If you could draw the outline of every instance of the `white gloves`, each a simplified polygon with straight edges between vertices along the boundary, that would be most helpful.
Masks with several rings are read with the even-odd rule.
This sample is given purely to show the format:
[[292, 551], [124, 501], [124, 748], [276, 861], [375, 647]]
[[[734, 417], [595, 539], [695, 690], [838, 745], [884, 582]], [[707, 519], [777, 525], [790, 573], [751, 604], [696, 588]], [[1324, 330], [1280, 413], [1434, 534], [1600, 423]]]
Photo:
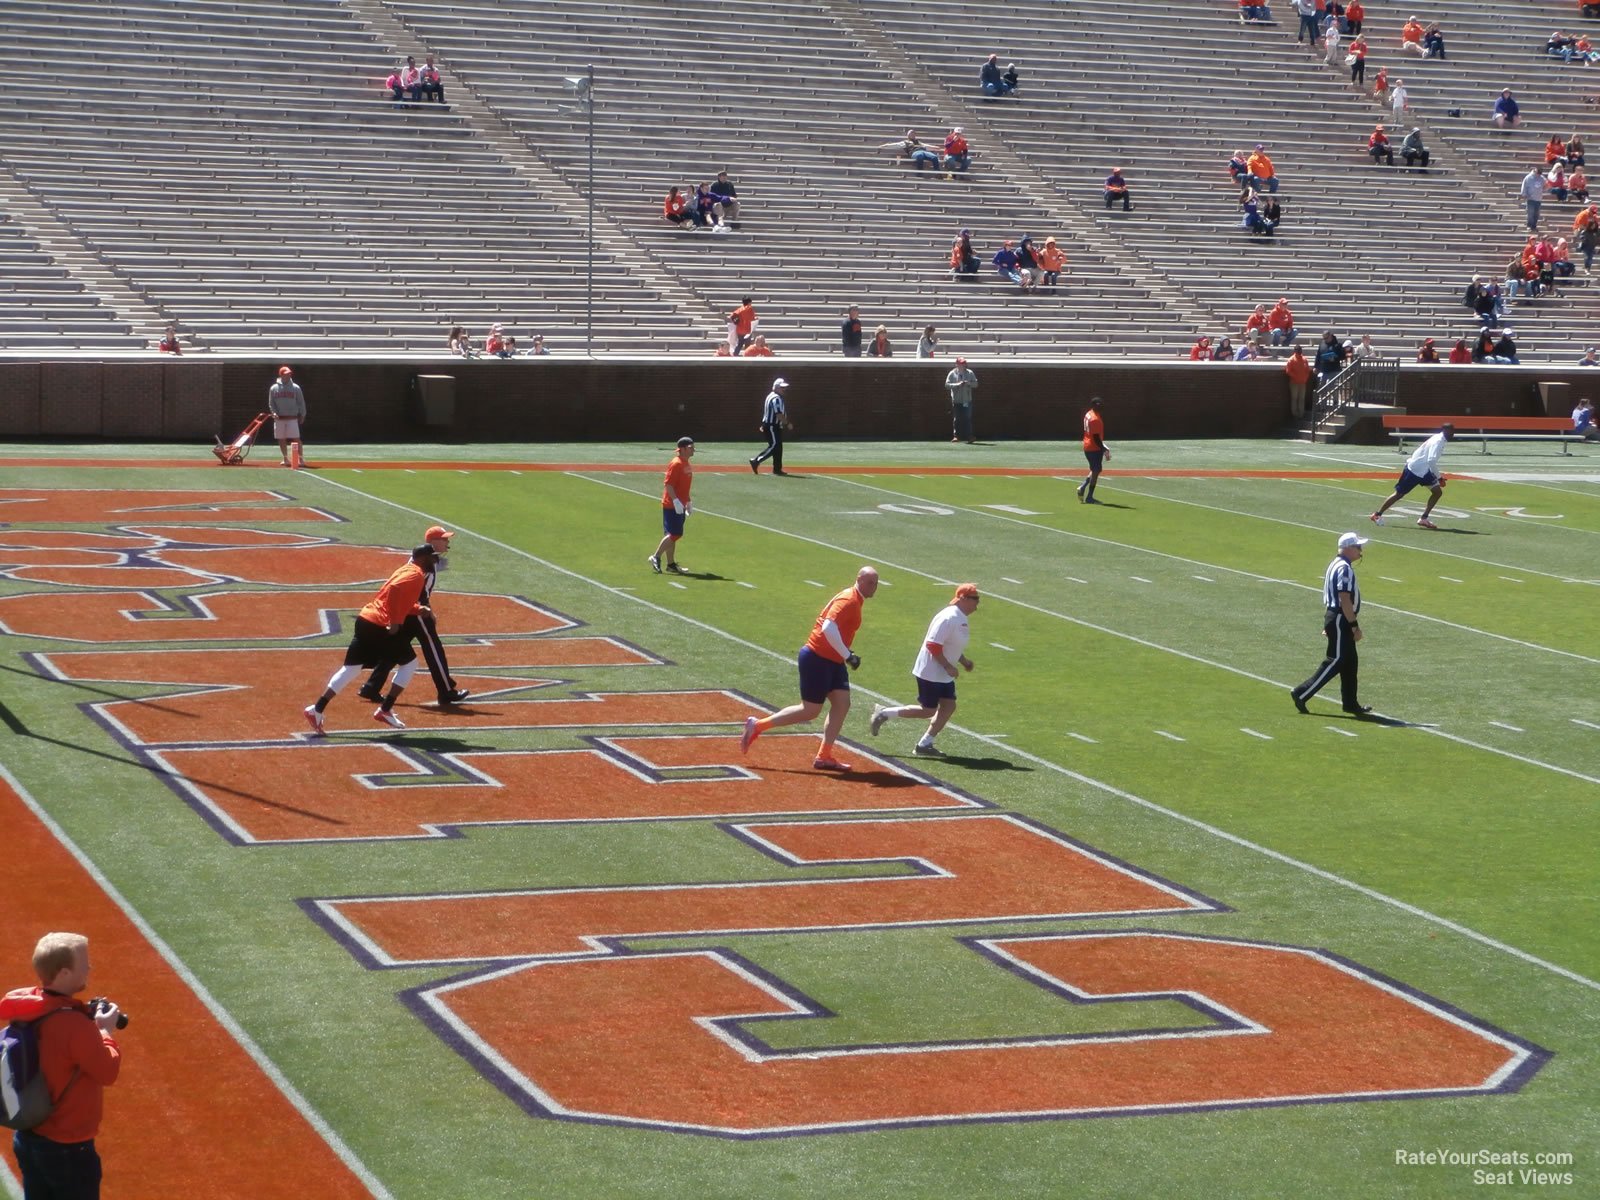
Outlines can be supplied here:
[[681, 515], [686, 511], [684, 503], [681, 500], [675, 499], [672, 502], [675, 513]]

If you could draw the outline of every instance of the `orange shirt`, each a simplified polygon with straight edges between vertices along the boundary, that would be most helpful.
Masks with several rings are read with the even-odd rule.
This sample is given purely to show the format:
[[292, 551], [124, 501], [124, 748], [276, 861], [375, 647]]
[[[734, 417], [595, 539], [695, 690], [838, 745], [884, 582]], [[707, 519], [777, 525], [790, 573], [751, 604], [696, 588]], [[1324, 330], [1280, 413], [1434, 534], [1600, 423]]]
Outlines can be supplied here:
[[770, 346], [753, 343], [744, 351], [743, 357], [770, 357], [775, 355]]
[[1283, 305], [1275, 305], [1268, 316], [1268, 328], [1276, 330], [1293, 328], [1293, 317], [1288, 307]]
[[677, 500], [685, 504], [689, 503], [692, 480], [692, 466], [680, 454], [673, 457], [666, 470], [662, 498], [662, 508], [672, 509], [674, 494]]
[[1312, 376], [1313, 370], [1311, 363], [1301, 354], [1292, 354], [1285, 364], [1285, 372], [1292, 383], [1303, 384], [1308, 382]]
[[1253, 331], [1259, 329], [1266, 330], [1269, 326], [1269, 319], [1266, 313], [1253, 313], [1246, 321], [1243, 332], [1247, 335]]
[[1424, 32], [1423, 28], [1419, 22], [1409, 21], [1402, 28], [1402, 43], [1420, 43]]
[[736, 334], [741, 338], [748, 336], [756, 319], [756, 314], [752, 305], [744, 304], [729, 313], [729, 320], [734, 323]]
[[1579, 232], [1585, 225], [1594, 224], [1600, 224], [1600, 216], [1586, 208], [1579, 211], [1573, 222], [1572, 229]]
[[832, 661], [844, 662], [822, 632], [824, 623], [830, 620], [836, 625], [846, 646], [851, 646], [862, 621], [862, 610], [865, 598], [854, 585], [833, 596], [824, 607], [817, 618], [806, 645], [812, 652]]
[[1566, 145], [1557, 137], [1552, 137], [1545, 147], [1545, 159], [1547, 165], [1566, 155]]
[[1057, 272], [1065, 265], [1066, 259], [1064, 254], [1059, 247], [1046, 245], [1037, 255], [1037, 260], [1041, 268], [1046, 271]]
[[102, 1032], [77, 1001], [67, 996], [44, 992], [42, 988], [35, 987], [8, 992], [4, 1002], [9, 1012], [8, 1018], [35, 1020], [59, 1008], [74, 1008], [75, 1012], [50, 1017], [37, 1027], [40, 1069], [52, 1096], [60, 1097], [49, 1116], [33, 1130], [40, 1136], [63, 1144], [89, 1141], [97, 1136], [103, 1109], [103, 1088], [116, 1082], [120, 1072], [120, 1051], [113, 1037]]
[[1084, 415], [1083, 422], [1084, 435], [1082, 442], [1082, 446], [1085, 451], [1097, 451], [1104, 450], [1103, 434], [1104, 430], [1103, 420], [1097, 410], [1092, 408]]
[[1364, 20], [1364, 9], [1358, 0], [1352, 0], [1352, 2], [1346, 6], [1346, 18], [1348, 21], [1359, 22]]
[[408, 561], [391, 575], [379, 591], [375, 598], [360, 610], [360, 617], [372, 623], [385, 626], [398, 625], [407, 617], [416, 613], [426, 580], [422, 567], [416, 563]]
[[1261, 179], [1268, 179], [1274, 177], [1274, 167], [1269, 157], [1264, 153], [1258, 151], [1250, 155], [1247, 161], [1247, 168], [1249, 173]]
[[686, 207], [686, 199], [680, 194], [676, 196], [669, 194], [663, 201], [663, 215], [669, 218], [682, 213]]

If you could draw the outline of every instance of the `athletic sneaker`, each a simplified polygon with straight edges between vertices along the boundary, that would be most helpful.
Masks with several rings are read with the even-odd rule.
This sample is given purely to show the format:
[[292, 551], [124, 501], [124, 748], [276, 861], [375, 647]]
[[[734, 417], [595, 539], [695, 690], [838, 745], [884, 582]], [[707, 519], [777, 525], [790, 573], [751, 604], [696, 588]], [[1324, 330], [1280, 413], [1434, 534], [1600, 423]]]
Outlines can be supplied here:
[[373, 717], [376, 722], [385, 724], [395, 729], [405, 729], [405, 724], [389, 709], [380, 707], [374, 711]]
[[1080, 503], [1085, 501], [1085, 494], [1084, 485], [1080, 485], [1075, 489], [1077, 497]]
[[741, 753], [747, 753], [750, 747], [760, 734], [757, 725], [757, 719], [753, 717], [746, 717], [741, 738]]
[[659, 575], [662, 571], [662, 567], [659, 556], [655, 555], [650, 555], [647, 560], [653, 571]]
[[445, 706], [459, 704], [468, 699], [471, 694], [470, 690], [457, 688], [438, 696], [438, 705]]
[[671, 573], [683, 575], [688, 573], [686, 568], [677, 562], [672, 562], [665, 565], [665, 570]]
[[869, 731], [872, 736], [877, 737], [884, 723], [888, 718], [883, 706], [875, 705], [872, 712], [869, 725]]
[[315, 736], [325, 736], [324, 715], [313, 705], [307, 707], [302, 711]]
[[1382, 526], [1384, 523], [1383, 517], [1379, 513], [1375, 512], [1370, 515], [1369, 519], [1376, 525]]
[[913, 752], [915, 756], [921, 757], [942, 758], [947, 756], [932, 743], [918, 742], [914, 747]]
[[851, 769], [850, 765], [832, 757], [820, 756], [814, 760], [813, 768], [820, 771], [847, 772]]
[[1420, 528], [1431, 530], [1437, 530], [1438, 526], [1428, 518], [1424, 517], [1418, 519], [1417, 524]]

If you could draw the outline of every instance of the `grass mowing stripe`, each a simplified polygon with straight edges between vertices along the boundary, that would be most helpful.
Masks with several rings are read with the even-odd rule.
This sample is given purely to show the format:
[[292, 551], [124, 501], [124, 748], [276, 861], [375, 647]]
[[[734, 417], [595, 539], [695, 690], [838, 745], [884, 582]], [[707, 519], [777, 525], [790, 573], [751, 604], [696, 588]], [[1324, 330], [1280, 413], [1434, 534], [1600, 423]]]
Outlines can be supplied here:
[[205, 1007], [224, 1030], [243, 1049], [290, 1104], [375, 1198], [393, 1200], [392, 1195], [282, 1072], [165, 941], [2, 762], [0, 777], [47, 831], [59, 842]]
[[[1135, 635], [1103, 626], [999, 593], [991, 591], [988, 596], [1039, 614], [1068, 622], [1075, 625], [1226, 672], [1287, 691], [1292, 685], [1225, 663], [1173, 647], [1150, 641]], [[872, 560], [894, 569], [950, 586], [954, 581], [848, 547], [826, 542], [810, 536], [768, 526], [743, 518], [720, 513], [710, 510], [700, 510], [707, 515], [860, 558]], [[1443, 737], [1464, 746], [1544, 769], [1586, 782], [1600, 784], [1600, 779], [1566, 768], [1455, 735], [1447, 734], [1434, 727], [1412, 726], [1423, 732]], [[568, 471], [569, 477], [640, 496], [654, 497], [654, 491], [646, 492], [608, 481]], [[1120, 548], [1140, 550], [1090, 535], [1072, 535]], [[1035, 526], [1031, 523], [996, 515], [996, 519], [1011, 521], [1030, 527], [1060, 533], [1048, 526]], [[1218, 568], [1268, 582], [1284, 582], [1230, 568]], [[1536, 649], [1550, 649], [1499, 635], [1485, 635]], [[1551, 649], [1549, 652], [1592, 662], [1599, 661], [1569, 652]], [[959, 511], [981, 516], [991, 515], [948, 505]], [[1454, 625], [1450, 622], [1440, 621], [1446, 625]], [[1162, 552], [1149, 551], [1155, 555]]]
[[[947, 727], [1001, 751], [1127, 802], [1376, 901], [1591, 990], [1600, 991], [1600, 982], [1404, 901], [1145, 798], [1045, 758], [952, 723]], [[736, 634], [633, 595], [494, 538], [487, 537], [457, 523], [455, 528], [488, 544], [584, 584], [635, 603], [773, 659], [789, 663], [790, 656], [752, 642]], [[438, 516], [321, 475], [317, 481], [427, 521], [442, 520]], [[624, 491], [633, 490], [578, 474], [572, 477]], [[779, 530], [766, 531], [812, 543], [817, 540]], [[881, 701], [891, 698], [863, 688], [863, 694]], [[760, 529], [766, 528], [737, 518], [725, 518]], [[1224, 665], [1222, 669], [1258, 678]], [[836, 551], [844, 548], [815, 543]], [[633, 492], [653, 498], [655, 493]], [[930, 578], [926, 572], [907, 571]]]
[[[1115, 548], [1149, 555], [1185, 564], [1315, 593], [1322, 591], [1320, 586], [1281, 579], [1237, 568], [1207, 562], [1097, 536], [941, 501], [943, 506], [964, 514], [1001, 521]], [[1418, 620], [1442, 625], [1463, 632], [1506, 642], [1526, 648], [1600, 665], [1600, 659], [1569, 651], [1450, 621], [1444, 618], [1366, 600], [1363, 606]], [[841, 477], [829, 477], [832, 481], [924, 503], [933, 503], [926, 498]], [[1130, 493], [1165, 502], [1169, 497], [1144, 493]], [[1130, 576], [1133, 580], [1143, 583], [1152, 582], [1139, 576]], [[1173, 503], [1188, 504], [1193, 502], [1172, 499]], [[1545, 574], [1529, 569], [1529, 573]]]

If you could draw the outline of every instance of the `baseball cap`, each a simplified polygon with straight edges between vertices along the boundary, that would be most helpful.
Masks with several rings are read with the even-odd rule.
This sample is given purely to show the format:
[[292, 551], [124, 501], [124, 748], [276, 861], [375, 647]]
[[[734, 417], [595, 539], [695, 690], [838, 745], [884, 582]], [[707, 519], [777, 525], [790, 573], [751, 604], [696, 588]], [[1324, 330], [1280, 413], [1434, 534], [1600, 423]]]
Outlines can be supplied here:
[[956, 589], [952, 600], [952, 604], [966, 598], [981, 599], [978, 585], [969, 582], [960, 584]]
[[775, 388], [788, 386], [788, 381], [781, 377], [774, 379], [772, 386]]
[[1355, 532], [1346, 532], [1339, 537], [1338, 542], [1338, 548], [1341, 550], [1354, 546], [1361, 546], [1367, 544], [1370, 539], [1359, 537]]
[[679, 438], [676, 444], [680, 449], [684, 447], [694, 445], [694, 440], [692, 437], [684, 436]]
[[278, 374], [279, 376], [283, 376], [292, 374], [291, 369], [287, 364], [279, 367]]
[[431, 542], [435, 540], [448, 540], [454, 536], [453, 532], [445, 530], [442, 526], [435, 525], [428, 528], [425, 533], [425, 541]]
[[965, 365], [968, 360], [964, 357], [959, 356], [955, 358], [955, 363], [959, 365]]
[[437, 557], [437, 553], [430, 544], [424, 543], [414, 548], [411, 554], [413, 560], [429, 559]]

